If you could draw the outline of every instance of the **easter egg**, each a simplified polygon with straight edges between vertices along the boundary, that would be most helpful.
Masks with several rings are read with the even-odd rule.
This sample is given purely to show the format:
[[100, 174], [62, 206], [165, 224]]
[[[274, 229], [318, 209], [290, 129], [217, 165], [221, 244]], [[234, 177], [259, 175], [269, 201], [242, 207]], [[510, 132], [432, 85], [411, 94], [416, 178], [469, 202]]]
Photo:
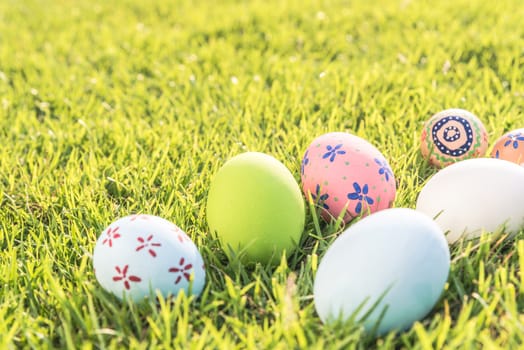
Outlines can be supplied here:
[[[317, 312], [323, 322], [328, 323], [340, 320], [344, 321], [353, 318], [361, 322], [368, 333], [376, 328], [378, 335], [394, 330], [403, 330], [411, 326], [416, 320], [420, 320], [434, 307], [442, 292], [447, 279], [450, 265], [450, 253], [443, 232], [433, 220], [423, 214], [411, 209], [401, 208], [391, 208], [369, 215], [351, 226], [342, 233], [327, 250], [319, 265], [314, 282], [314, 301]], [[369, 313], [366, 319], [361, 318]]]
[[515, 233], [524, 227], [524, 168], [510, 162], [491, 158], [481, 158], [462, 161], [449, 166], [439, 171], [429, 179], [422, 189], [417, 199], [416, 209], [435, 219], [439, 225], [447, 235], [448, 242], [453, 243], [464, 235], [466, 239], [478, 237], [484, 232], [493, 232], [505, 225], [506, 232]]
[[163, 296], [176, 295], [182, 290], [187, 294], [200, 295], [205, 283], [205, 269], [203, 260], [196, 246], [184, 232], [174, 224], [160, 217], [142, 214], [137, 214], [118, 219], [107, 227], [99, 237], [94, 248], [93, 261], [96, 278], [103, 288], [120, 298], [129, 297], [137, 302], [147, 297], [155, 297], [158, 292]]
[[421, 153], [430, 163], [436, 167], [440, 168], [465, 159], [484, 156], [488, 147], [488, 139], [486, 129], [480, 120], [474, 114], [462, 109], [447, 109], [432, 116], [426, 123], [423, 129], [421, 140]]
[[524, 166], [524, 128], [511, 131], [507, 133], [501, 137], [495, 142], [491, 155], [492, 157], [509, 161], [513, 162], [522, 166]]
[[367, 214], [391, 207], [396, 195], [396, 185], [393, 173], [387, 161], [380, 151], [367, 141], [357, 136], [348, 133], [338, 132], [325, 134], [313, 140], [307, 149], [303, 157], [301, 169], [302, 189], [306, 197], [314, 201], [321, 210], [322, 217], [327, 221], [342, 215], [345, 223], [358, 216]]
[[305, 208], [300, 189], [295, 179], [288, 169], [279, 161], [272, 156], [256, 152], [247, 152], [232, 158], [221, 167], [212, 180], [209, 190], [207, 202], [207, 219], [210, 230], [216, 234], [228, 255], [232, 258], [232, 253], [246, 263], [277, 263], [284, 252], [288, 254], [294, 250], [299, 241], [304, 228], [305, 216]]

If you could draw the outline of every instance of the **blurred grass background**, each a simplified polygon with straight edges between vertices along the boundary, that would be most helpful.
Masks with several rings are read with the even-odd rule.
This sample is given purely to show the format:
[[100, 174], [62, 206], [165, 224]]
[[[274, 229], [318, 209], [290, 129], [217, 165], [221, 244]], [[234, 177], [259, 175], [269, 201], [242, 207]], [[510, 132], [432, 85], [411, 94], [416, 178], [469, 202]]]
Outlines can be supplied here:
[[[408, 331], [375, 339], [365, 336], [357, 323], [323, 327], [314, 310], [311, 287], [318, 261], [341, 228], [323, 224], [319, 233], [309, 213], [300, 250], [274, 270], [258, 265], [254, 270], [226, 262], [218, 244], [209, 236], [204, 214], [207, 190], [213, 174], [229, 157], [248, 150], [265, 152], [279, 158], [299, 181], [301, 155], [311, 140], [328, 131], [347, 131], [368, 139], [385, 154], [398, 180], [397, 207], [414, 207], [417, 194], [426, 179], [435, 172], [419, 156], [419, 137], [424, 120], [442, 109], [456, 107], [470, 110], [484, 122], [492, 142], [506, 131], [524, 126], [524, 6], [520, 0], [484, 1], [246, 1], [140, 1], [4, 0], [0, 4], [0, 348], [76, 348], [301, 349], [477, 348], [504, 349], [521, 347], [524, 327], [524, 242], [522, 235], [510, 240], [494, 235], [453, 247], [451, 275], [442, 298], [432, 313]], [[92, 272], [91, 255], [97, 236], [114, 219], [137, 211], [166, 217], [187, 231], [200, 249], [208, 267], [208, 281], [202, 297], [194, 301], [182, 296], [172, 303], [122, 304], [101, 289]]]

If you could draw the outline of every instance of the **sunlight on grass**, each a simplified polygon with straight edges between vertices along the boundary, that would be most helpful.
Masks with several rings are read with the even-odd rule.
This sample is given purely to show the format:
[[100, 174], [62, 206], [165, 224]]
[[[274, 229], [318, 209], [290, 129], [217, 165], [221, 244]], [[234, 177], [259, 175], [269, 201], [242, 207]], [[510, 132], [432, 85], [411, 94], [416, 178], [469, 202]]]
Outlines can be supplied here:
[[[524, 273], [524, 237], [484, 236], [479, 241], [459, 242], [452, 249], [452, 266], [446, 289], [432, 313], [405, 332], [374, 339], [367, 337], [357, 323], [323, 326], [315, 312], [312, 296], [314, 272], [329, 245], [341, 231], [341, 226], [319, 221], [313, 204], [309, 209], [300, 248], [276, 268], [229, 263], [205, 223], [205, 205], [210, 178], [229, 157], [248, 150], [269, 153], [285, 164], [299, 181], [301, 156], [312, 139], [328, 131], [348, 131], [369, 140], [386, 156], [399, 182], [395, 206], [414, 208], [417, 195], [427, 178], [435, 172], [420, 156], [418, 143], [423, 122], [438, 110], [454, 107], [470, 110], [484, 122], [492, 142], [506, 131], [522, 126], [524, 99], [524, 8], [521, 1], [328, 1], [321, 4], [309, 1], [140, 1], [8, 0], [0, 2], [0, 282], [0, 348], [123, 348], [258, 349], [479, 348], [516, 348], [524, 342]], [[188, 233], [199, 248], [207, 265], [207, 284], [199, 300], [183, 296], [157, 302], [123, 303], [100, 288], [92, 270], [92, 251], [99, 233], [116, 218], [140, 211], [170, 219]]]

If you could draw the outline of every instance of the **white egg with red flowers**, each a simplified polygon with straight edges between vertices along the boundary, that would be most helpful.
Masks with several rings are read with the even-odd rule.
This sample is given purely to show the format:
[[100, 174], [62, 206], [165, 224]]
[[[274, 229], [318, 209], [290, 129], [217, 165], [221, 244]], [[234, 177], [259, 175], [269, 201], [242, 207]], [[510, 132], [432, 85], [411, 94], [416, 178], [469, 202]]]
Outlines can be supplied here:
[[172, 295], [176, 295], [183, 290], [187, 294], [200, 295], [205, 283], [205, 267], [202, 257], [194, 243], [179, 227], [169, 221], [157, 216], [142, 214], [135, 214], [118, 219], [107, 227], [98, 238], [93, 255], [93, 262], [96, 278], [102, 287], [121, 299], [127, 297], [139, 301], [149, 296], [154, 298], [158, 292], [165, 297]]

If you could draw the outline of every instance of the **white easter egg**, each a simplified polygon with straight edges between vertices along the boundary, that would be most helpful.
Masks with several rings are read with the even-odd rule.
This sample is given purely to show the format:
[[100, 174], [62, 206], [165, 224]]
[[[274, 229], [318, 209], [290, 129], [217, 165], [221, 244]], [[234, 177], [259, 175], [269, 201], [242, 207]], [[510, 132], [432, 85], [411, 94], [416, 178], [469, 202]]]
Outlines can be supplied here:
[[95, 275], [102, 287], [120, 298], [128, 296], [137, 301], [149, 296], [154, 297], [158, 291], [165, 297], [176, 294], [183, 290], [199, 296], [205, 284], [205, 269], [203, 260], [196, 246], [184, 232], [174, 224], [160, 217], [142, 214], [137, 214], [121, 218], [114, 222], [103, 231], [98, 240], [94, 249], [93, 260]]
[[[323, 322], [328, 323], [339, 319], [346, 320], [354, 315], [356, 320], [362, 321], [366, 331], [376, 329], [377, 334], [383, 334], [391, 330], [402, 330], [411, 326], [413, 322], [422, 318], [431, 310], [441, 295], [449, 272], [450, 260], [449, 248], [442, 231], [435, 222], [423, 214], [411, 209], [400, 208], [382, 210], [364, 218], [344, 231], [329, 248], [320, 263], [314, 282], [314, 299], [316, 310]], [[369, 316], [363, 321], [362, 317], [369, 312]]]
[[441, 170], [431, 177], [422, 189], [418, 197], [416, 209], [434, 218], [446, 234], [446, 238], [450, 244], [454, 242], [464, 235], [468, 239], [480, 236], [482, 232], [493, 232], [505, 225], [506, 232], [515, 233], [524, 227], [524, 168], [518, 165], [505, 160], [485, 158], [479, 158], [462, 161], [451, 165]]

